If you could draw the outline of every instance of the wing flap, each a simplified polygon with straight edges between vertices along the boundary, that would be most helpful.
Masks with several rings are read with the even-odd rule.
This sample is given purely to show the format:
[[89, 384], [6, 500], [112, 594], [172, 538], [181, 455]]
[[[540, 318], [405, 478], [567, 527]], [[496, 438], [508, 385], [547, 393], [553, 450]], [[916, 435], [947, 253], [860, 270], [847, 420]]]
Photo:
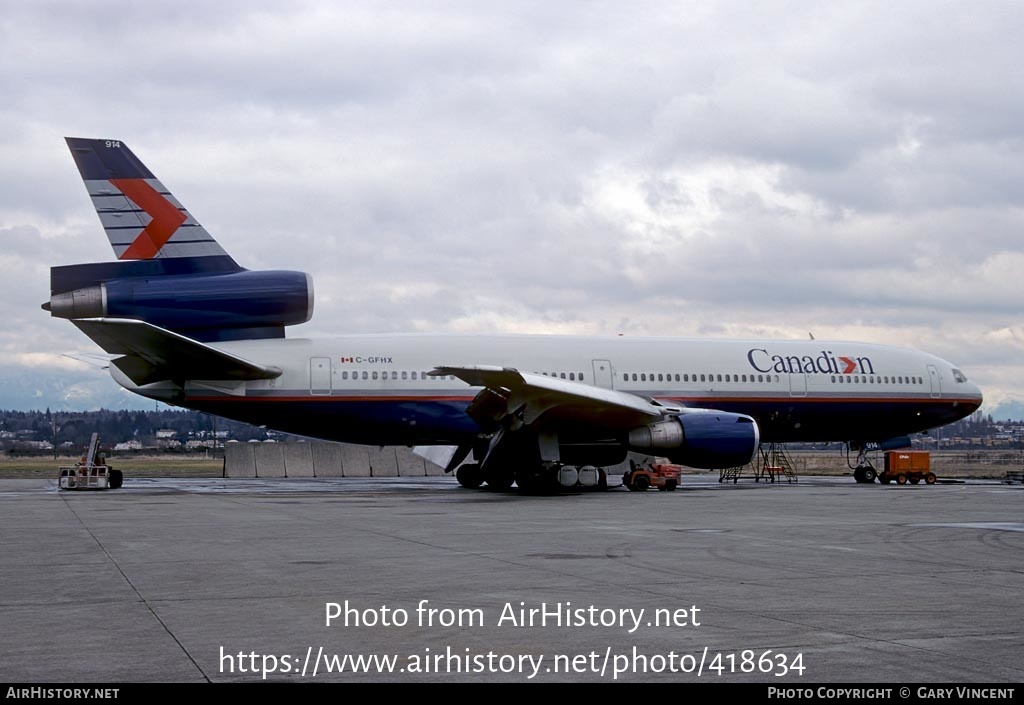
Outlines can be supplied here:
[[251, 380], [277, 378], [282, 372], [280, 368], [253, 362], [165, 329], [138, 320], [97, 318], [72, 320], [74, 324], [108, 353], [123, 355], [112, 362], [137, 385], [166, 380]]

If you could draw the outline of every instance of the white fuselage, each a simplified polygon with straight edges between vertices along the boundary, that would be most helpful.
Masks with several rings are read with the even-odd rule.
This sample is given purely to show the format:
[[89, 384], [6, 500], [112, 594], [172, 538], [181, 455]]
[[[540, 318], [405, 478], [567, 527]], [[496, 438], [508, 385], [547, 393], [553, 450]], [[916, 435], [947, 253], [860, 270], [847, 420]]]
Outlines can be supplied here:
[[524, 335], [400, 335], [392, 334], [222, 342], [211, 345], [257, 363], [275, 365], [284, 371], [279, 378], [244, 382], [190, 381], [183, 388], [166, 382], [137, 388], [112, 367], [120, 384], [139, 393], [189, 407], [313, 437], [377, 444], [450, 444], [474, 435], [477, 429], [464, 410], [479, 390], [456, 378], [428, 376], [435, 367], [487, 365], [513, 368], [683, 405], [749, 414], [761, 424], [763, 440], [879, 440], [920, 431], [962, 418], [980, 406], [982, 395], [949, 361], [906, 348], [842, 341], [780, 341]]

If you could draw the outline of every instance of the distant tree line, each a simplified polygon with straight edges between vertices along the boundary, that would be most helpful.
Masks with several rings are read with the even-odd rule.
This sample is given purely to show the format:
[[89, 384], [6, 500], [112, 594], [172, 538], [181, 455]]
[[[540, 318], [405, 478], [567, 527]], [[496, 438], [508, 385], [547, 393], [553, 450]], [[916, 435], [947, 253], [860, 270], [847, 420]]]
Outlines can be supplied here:
[[[105, 410], [74, 412], [56, 411], [0, 411], [0, 449], [13, 450], [35, 443], [45, 442], [56, 448], [79, 450], [87, 445], [93, 432], [99, 432], [104, 447], [111, 448], [116, 444], [134, 440], [146, 448], [159, 447], [158, 431], [173, 431], [175, 439], [183, 444], [189, 440], [217, 438], [219, 442], [258, 440], [289, 440], [297, 437], [196, 411], [165, 408], [151, 411]], [[969, 417], [931, 432], [918, 440], [923, 444], [929, 443], [929, 439], [942, 439], [944, 447], [963, 448], [991, 444], [1012, 448], [1024, 448], [1024, 421], [994, 421], [991, 416], [977, 412]]]
[[106, 410], [71, 412], [61, 411], [55, 412], [45, 411], [12, 411], [0, 410], [0, 444], [9, 448], [19, 441], [46, 441], [57, 447], [69, 445], [78, 448], [87, 445], [93, 432], [99, 432], [104, 447], [111, 447], [115, 444], [135, 440], [148, 447], [156, 446], [157, 430], [174, 430], [177, 439], [183, 441], [194, 438], [213, 438], [214, 431], [220, 440], [266, 440], [271, 437], [281, 439], [289, 437], [255, 426], [191, 410], [163, 409], [150, 411]]

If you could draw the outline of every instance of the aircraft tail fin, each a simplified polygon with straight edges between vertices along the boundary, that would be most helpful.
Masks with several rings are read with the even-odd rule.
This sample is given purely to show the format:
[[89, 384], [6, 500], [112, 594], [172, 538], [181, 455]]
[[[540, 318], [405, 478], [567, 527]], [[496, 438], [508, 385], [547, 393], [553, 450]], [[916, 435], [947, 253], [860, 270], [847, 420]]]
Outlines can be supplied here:
[[119, 260], [148, 260], [160, 258], [223, 258], [238, 267], [227, 253], [123, 142], [116, 140], [92, 139], [66, 137], [66, 141], [115, 254]]
[[[65, 138], [118, 261], [86, 263], [51, 268], [51, 298], [43, 306], [52, 316], [67, 319], [104, 319], [104, 324], [88, 323], [83, 330], [88, 334], [103, 337], [115, 332], [124, 344], [128, 337], [149, 339], [162, 336], [160, 346], [207, 362], [208, 354], [198, 355], [194, 346], [181, 345], [167, 330], [195, 342], [285, 338], [285, 327], [308, 321], [313, 311], [312, 279], [303, 272], [275, 270], [249, 271], [238, 265], [122, 141]], [[170, 361], [142, 366], [136, 361], [145, 357], [140, 353], [115, 364], [147, 377], [168, 372], [181, 373]], [[146, 328], [109, 322], [115, 320], [150, 323], [160, 335]], [[224, 371], [228, 378], [239, 373], [232, 368]]]

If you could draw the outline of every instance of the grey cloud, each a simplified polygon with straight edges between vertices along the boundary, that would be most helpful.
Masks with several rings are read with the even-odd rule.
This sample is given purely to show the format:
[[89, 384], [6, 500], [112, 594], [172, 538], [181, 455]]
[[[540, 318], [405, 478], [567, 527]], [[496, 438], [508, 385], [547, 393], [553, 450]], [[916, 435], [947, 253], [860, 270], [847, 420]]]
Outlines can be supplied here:
[[[957, 331], [1020, 325], [1011, 264], [1021, 252], [1022, 98], [1016, 48], [1024, 11], [1012, 4], [905, 3], [820, 6], [787, 3], [619, 4], [481, 6], [476, 3], [397, 4], [153, 3], [148, 4], [15, 2], [0, 25], [5, 102], [0, 114], [0, 236], [6, 249], [3, 311], [20, 329], [1, 338], [5, 350], [88, 347], [70, 326], [39, 311], [49, 266], [111, 257], [62, 139], [66, 134], [123, 138], [244, 266], [300, 269], [315, 274], [318, 296], [316, 317], [295, 333], [504, 328], [640, 334], [805, 334], [805, 328], [841, 327], [892, 340], [911, 324], [937, 330], [929, 342], [956, 359], [983, 359]], [[995, 340], [992, 347], [1023, 374], [1009, 344]]]

